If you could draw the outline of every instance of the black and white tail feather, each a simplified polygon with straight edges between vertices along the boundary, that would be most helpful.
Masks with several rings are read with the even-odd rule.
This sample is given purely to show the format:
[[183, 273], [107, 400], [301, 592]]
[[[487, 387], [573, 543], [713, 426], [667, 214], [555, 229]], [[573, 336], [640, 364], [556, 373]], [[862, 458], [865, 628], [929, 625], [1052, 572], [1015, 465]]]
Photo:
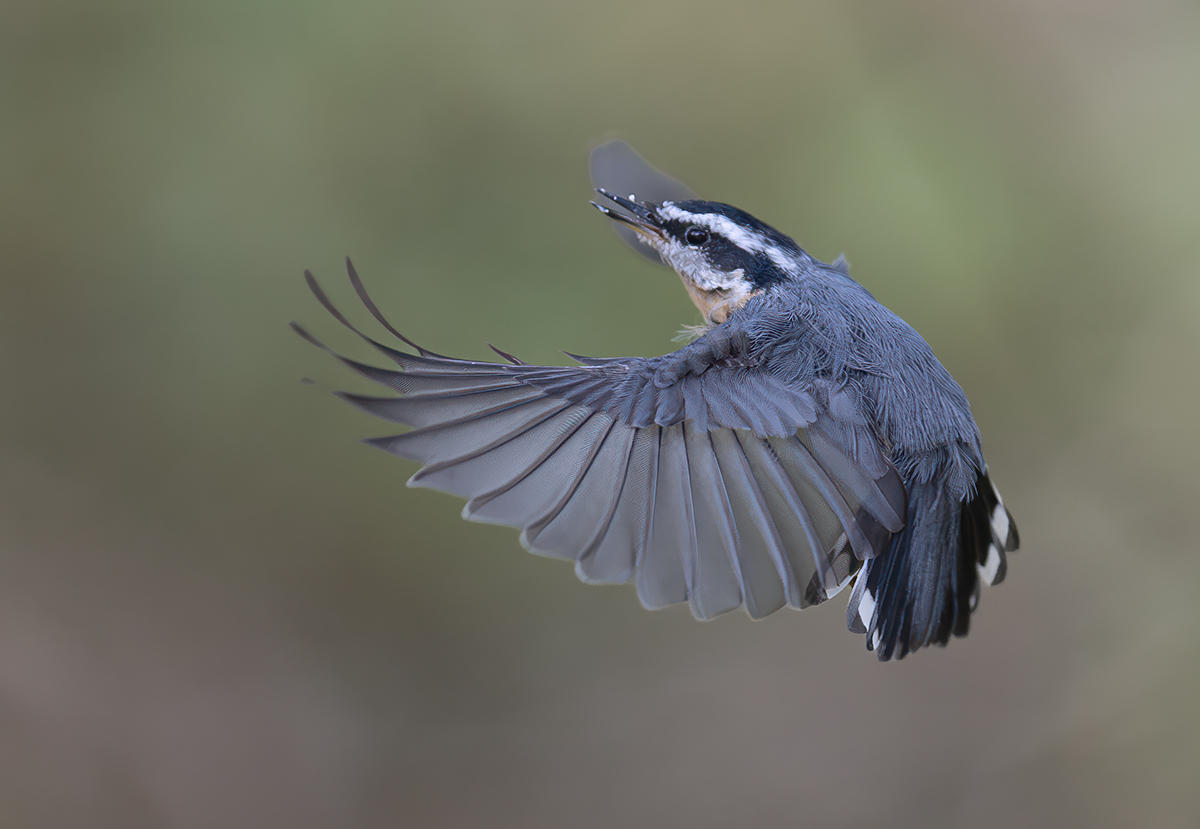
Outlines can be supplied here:
[[955, 503], [939, 480], [910, 484], [908, 524], [891, 538], [886, 554], [867, 562], [857, 575], [847, 610], [847, 625], [852, 632], [867, 634], [867, 648], [876, 651], [880, 659], [902, 658], [911, 651], [931, 644], [946, 645], [951, 636], [962, 637], [968, 633], [970, 616], [978, 604], [981, 584], [998, 585], [1005, 578], [1008, 554], [1019, 547], [1017, 528], [985, 470], [977, 477], [973, 498]]

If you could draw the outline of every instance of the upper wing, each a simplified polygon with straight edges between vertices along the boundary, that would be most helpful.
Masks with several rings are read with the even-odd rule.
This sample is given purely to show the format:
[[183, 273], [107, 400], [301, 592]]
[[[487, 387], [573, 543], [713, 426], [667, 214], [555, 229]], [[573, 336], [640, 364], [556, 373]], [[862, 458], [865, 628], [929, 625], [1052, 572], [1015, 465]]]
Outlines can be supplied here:
[[579, 578], [590, 583], [621, 583], [633, 578], [644, 606], [655, 608], [686, 600], [697, 618], [708, 619], [742, 605], [756, 619], [787, 604], [799, 608], [818, 603], [842, 588], [864, 560], [884, 550], [889, 536], [902, 528], [906, 496], [902, 482], [842, 393], [791, 387], [760, 368], [727, 359], [661, 387], [654, 381], [663, 359], [581, 360], [585, 365], [566, 368], [531, 366], [504, 355], [512, 364], [456, 360], [419, 348], [390, 326], [368, 298], [351, 266], [351, 279], [370, 311], [417, 354], [392, 349], [359, 333], [331, 303], [309, 273], [309, 285], [327, 310], [397, 364], [399, 370], [378, 368], [337, 355], [296, 324], [296, 331], [360, 374], [397, 392], [398, 397], [339, 396], [371, 414], [413, 428], [403, 434], [367, 440], [375, 447], [424, 464], [408, 484], [435, 488], [468, 498], [463, 517], [522, 528], [521, 543], [533, 553], [574, 560]]

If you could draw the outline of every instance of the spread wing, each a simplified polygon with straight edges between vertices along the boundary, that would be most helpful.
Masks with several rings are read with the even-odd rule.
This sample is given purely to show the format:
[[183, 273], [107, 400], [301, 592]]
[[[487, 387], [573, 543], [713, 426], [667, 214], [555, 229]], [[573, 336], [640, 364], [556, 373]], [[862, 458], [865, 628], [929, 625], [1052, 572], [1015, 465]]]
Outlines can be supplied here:
[[574, 561], [579, 578], [590, 583], [635, 582], [642, 603], [652, 609], [687, 600], [696, 618], [707, 619], [742, 606], [756, 619], [787, 605], [800, 608], [819, 603], [845, 586], [864, 560], [884, 551], [889, 537], [903, 526], [906, 491], [844, 392], [797, 388], [746, 362], [728, 359], [664, 385], [659, 369], [666, 358], [601, 360], [582, 358], [576, 367], [533, 367], [503, 354], [509, 364], [457, 360], [421, 349], [392, 328], [367, 296], [348, 261], [351, 279], [369, 310], [413, 352], [395, 349], [364, 336], [334, 307], [309, 273], [309, 285], [325, 308], [396, 364], [383, 369], [339, 356], [295, 323], [295, 330], [355, 371], [397, 394], [379, 397], [340, 393], [342, 398], [370, 414], [411, 428], [406, 432], [365, 442], [423, 465], [408, 483], [467, 497], [463, 517], [521, 528], [521, 543], [533, 553]]

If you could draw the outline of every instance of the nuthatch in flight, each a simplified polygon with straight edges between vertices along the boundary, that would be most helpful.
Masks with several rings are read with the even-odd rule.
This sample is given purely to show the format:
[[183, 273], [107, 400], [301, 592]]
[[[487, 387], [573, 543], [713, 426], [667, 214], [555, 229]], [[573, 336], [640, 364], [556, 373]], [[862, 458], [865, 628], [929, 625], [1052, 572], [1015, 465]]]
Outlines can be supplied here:
[[[642, 605], [654, 609], [686, 600], [697, 619], [709, 619], [742, 606], [756, 620], [781, 608], [815, 606], [852, 584], [847, 623], [883, 661], [966, 634], [982, 583], [997, 584], [1006, 573], [1006, 553], [1018, 549], [1017, 529], [989, 477], [967, 397], [919, 335], [850, 277], [845, 262], [822, 263], [774, 228], [728, 204], [694, 199], [685, 187], [648, 166], [626, 145], [616, 141], [594, 151], [592, 165], [602, 212], [678, 274], [706, 324], [698, 339], [658, 358], [576, 358], [578, 367], [532, 366], [499, 352], [509, 363], [465, 361], [438, 355], [412, 343], [384, 320], [348, 261], [351, 281], [370, 312], [412, 351], [398, 350], [361, 335], [399, 367], [389, 370], [333, 356], [400, 396], [339, 395], [368, 413], [412, 428], [406, 432], [365, 442], [423, 465], [408, 483], [467, 497], [464, 518], [521, 528], [520, 542], [533, 553], [573, 561], [580, 580], [600, 584], [634, 582]], [[357, 332], [306, 271], [312, 292], [337, 319]], [[642, 198], [617, 196], [626, 181], [639, 182]], [[303, 337], [326, 348], [295, 323]]]

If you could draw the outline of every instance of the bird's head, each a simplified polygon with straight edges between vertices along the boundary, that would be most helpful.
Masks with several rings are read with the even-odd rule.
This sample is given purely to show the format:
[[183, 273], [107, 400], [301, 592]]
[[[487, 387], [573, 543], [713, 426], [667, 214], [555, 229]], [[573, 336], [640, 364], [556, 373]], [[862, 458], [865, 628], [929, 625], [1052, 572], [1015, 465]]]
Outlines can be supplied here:
[[651, 202], [621, 197], [600, 189], [598, 193], [622, 209], [593, 203], [603, 214], [634, 228], [643, 242], [655, 248], [665, 262], [679, 274], [693, 301], [710, 324], [719, 324], [751, 297], [767, 288], [796, 276], [808, 257], [792, 239], [740, 209], [724, 203], [698, 200]]

